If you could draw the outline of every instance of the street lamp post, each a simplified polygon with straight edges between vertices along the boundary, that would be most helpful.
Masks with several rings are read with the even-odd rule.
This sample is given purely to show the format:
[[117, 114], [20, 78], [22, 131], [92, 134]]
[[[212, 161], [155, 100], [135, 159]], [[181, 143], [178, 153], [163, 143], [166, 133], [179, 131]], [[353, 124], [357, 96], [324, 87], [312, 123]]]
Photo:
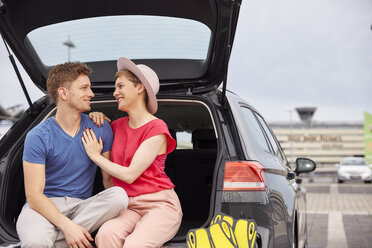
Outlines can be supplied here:
[[290, 162], [291, 160], [290, 164], [294, 163], [294, 157], [293, 140], [293, 129], [292, 114], [293, 110], [291, 109], [289, 110], [288, 110], [290, 117], [290, 134], [289, 134], [291, 151], [290, 154]]
[[63, 45], [66, 45], [68, 50], [68, 60], [70, 63], [70, 50], [71, 48], [75, 48], [76, 47], [72, 41], [71, 40], [69, 35], [67, 41], [64, 42]]

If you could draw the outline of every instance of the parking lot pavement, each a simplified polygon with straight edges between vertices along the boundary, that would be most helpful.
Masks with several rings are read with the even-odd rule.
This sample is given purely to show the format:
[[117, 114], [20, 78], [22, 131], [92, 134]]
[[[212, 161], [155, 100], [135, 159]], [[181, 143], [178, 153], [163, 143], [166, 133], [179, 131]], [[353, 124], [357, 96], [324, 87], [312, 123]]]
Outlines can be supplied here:
[[343, 184], [331, 183], [303, 183], [307, 191], [308, 229], [308, 242], [309, 248], [367, 248], [372, 247], [372, 185], [360, 183], [347, 183]]
[[308, 214], [307, 223], [308, 243], [308, 247], [311, 248], [320, 247], [324, 248], [327, 243], [327, 239], [328, 219], [328, 214], [316, 214], [310, 213]]

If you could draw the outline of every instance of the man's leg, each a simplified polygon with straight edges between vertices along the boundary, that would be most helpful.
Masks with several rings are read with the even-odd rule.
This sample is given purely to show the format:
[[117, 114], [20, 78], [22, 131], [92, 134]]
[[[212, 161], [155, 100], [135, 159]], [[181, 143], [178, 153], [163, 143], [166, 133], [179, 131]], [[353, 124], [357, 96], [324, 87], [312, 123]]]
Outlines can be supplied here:
[[57, 234], [57, 230], [55, 226], [51, 223], [44, 217], [30, 207], [27, 203], [23, 208], [18, 218], [16, 225], [18, 235], [21, 242], [21, 247], [28, 248], [48, 248], [53, 247]]
[[[122, 211], [126, 209], [128, 205], [128, 198], [126, 192], [122, 188], [118, 187], [111, 187], [85, 200], [82, 200], [70, 198], [71, 205], [78, 203], [75, 210], [72, 214], [68, 216], [74, 223], [78, 224], [88, 230], [89, 233], [96, 231], [102, 224], [111, 219], [119, 215]], [[56, 241], [55, 246], [60, 248], [60, 242], [64, 243], [64, 236], [62, 232], [59, 232]]]

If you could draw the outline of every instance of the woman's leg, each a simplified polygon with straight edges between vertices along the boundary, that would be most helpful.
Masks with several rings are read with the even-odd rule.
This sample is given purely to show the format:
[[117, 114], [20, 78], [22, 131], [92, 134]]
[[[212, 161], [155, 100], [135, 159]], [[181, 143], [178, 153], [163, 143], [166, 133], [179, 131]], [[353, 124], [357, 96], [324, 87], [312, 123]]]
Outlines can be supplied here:
[[141, 216], [136, 212], [128, 208], [127, 210], [123, 211], [123, 213], [117, 217], [106, 222], [101, 226], [95, 238], [95, 242], [98, 248], [108, 248], [106, 247], [115, 248], [122, 248], [125, 241], [128, 235], [133, 232], [136, 223], [140, 220]]
[[141, 212], [143, 216], [140, 221], [136, 224], [134, 231], [127, 237], [124, 244], [123, 248], [153, 248], [162, 246], [166, 242], [170, 240], [177, 232], [181, 223], [182, 215], [181, 207], [177, 196], [173, 189], [165, 190], [156, 193], [144, 195], [136, 202], [137, 206], [143, 205]]

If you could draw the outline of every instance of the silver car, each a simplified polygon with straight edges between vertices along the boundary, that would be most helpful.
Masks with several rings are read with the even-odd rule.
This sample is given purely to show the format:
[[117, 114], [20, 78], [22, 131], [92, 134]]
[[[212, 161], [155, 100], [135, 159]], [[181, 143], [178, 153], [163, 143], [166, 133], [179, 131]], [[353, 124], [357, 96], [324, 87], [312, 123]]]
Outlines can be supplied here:
[[344, 181], [361, 180], [365, 182], [366, 183], [371, 183], [372, 181], [372, 173], [371, 166], [367, 163], [365, 159], [361, 157], [346, 157], [344, 158], [343, 158], [338, 166], [337, 174], [339, 183], [343, 183]]

